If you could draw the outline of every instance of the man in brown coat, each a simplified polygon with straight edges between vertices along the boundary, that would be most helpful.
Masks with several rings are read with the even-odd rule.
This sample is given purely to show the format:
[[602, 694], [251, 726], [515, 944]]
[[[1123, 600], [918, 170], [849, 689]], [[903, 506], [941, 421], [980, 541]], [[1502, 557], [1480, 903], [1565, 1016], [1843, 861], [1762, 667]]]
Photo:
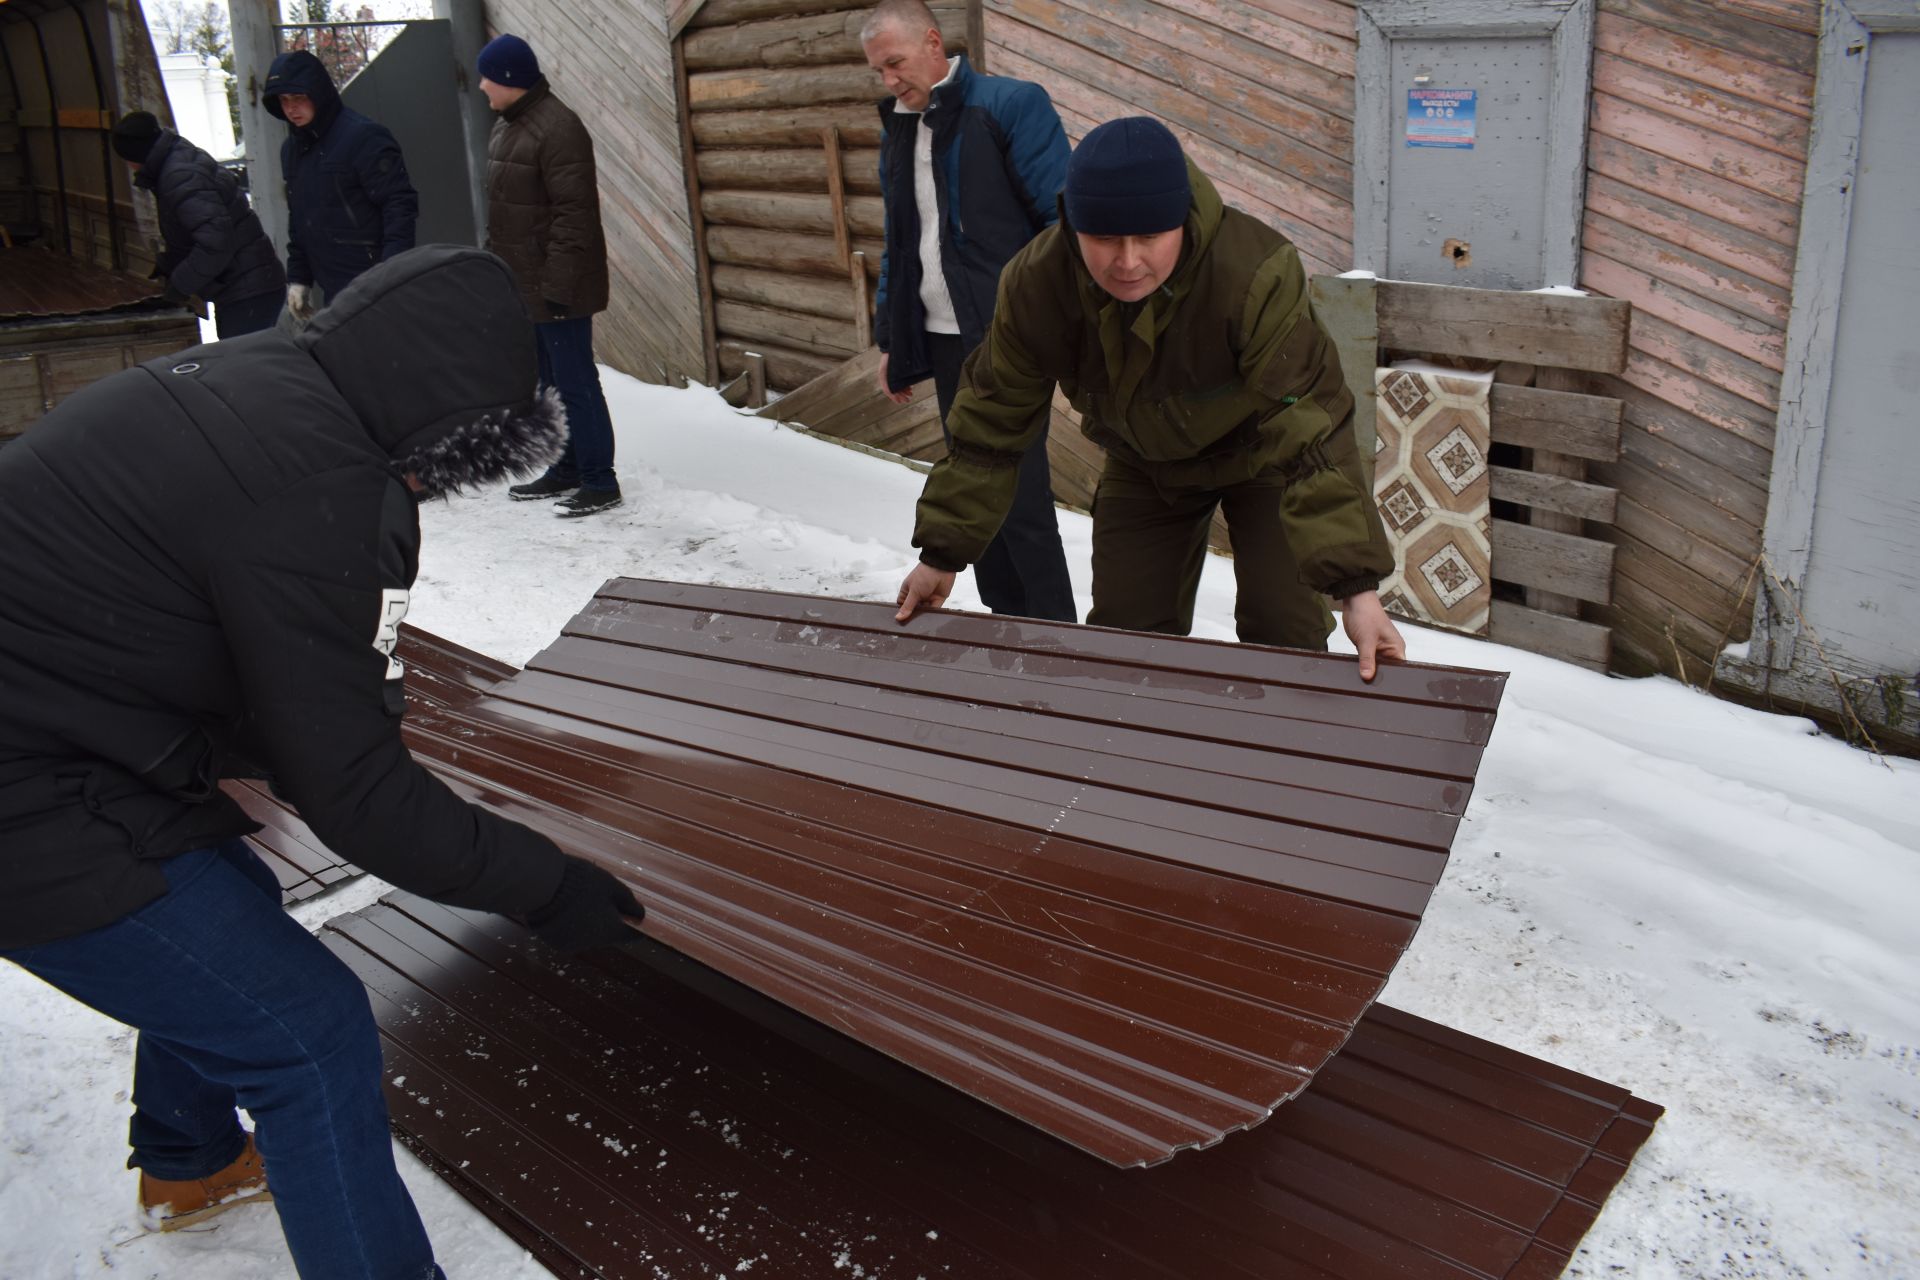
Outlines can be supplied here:
[[488, 248], [511, 266], [538, 335], [541, 384], [557, 390], [565, 405], [569, 429], [568, 452], [541, 477], [508, 490], [514, 500], [557, 499], [556, 513], [564, 517], [585, 516], [620, 505], [622, 497], [614, 469], [614, 433], [592, 352], [592, 316], [608, 307], [609, 281], [591, 137], [578, 116], [553, 94], [529, 45], [518, 36], [503, 34], [489, 43], [478, 56], [479, 85], [497, 116], [489, 143]]

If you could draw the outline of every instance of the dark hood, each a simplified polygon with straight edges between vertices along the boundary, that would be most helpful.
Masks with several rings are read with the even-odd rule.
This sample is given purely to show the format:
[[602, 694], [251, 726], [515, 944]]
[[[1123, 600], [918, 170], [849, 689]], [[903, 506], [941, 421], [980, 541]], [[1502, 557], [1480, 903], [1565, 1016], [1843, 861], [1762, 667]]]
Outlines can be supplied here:
[[339, 94], [324, 64], [308, 50], [295, 50], [278, 55], [271, 65], [262, 93], [268, 111], [277, 118], [286, 120], [277, 97], [283, 93], [302, 94], [312, 98], [317, 114], [307, 130], [316, 135], [324, 134], [339, 113], [341, 106]]
[[431, 496], [494, 482], [510, 474], [527, 474], [553, 462], [565, 445], [565, 420], [557, 394], [539, 395], [536, 338], [509, 268], [497, 256], [472, 248], [434, 244], [408, 251], [364, 272], [295, 339], [323, 369], [376, 443]]

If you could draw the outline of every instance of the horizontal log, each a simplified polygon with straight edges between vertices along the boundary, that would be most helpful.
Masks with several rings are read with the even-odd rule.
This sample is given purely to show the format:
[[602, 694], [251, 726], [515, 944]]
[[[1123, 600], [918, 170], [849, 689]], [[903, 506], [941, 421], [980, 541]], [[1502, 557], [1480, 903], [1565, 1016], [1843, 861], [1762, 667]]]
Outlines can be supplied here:
[[877, 75], [868, 67], [841, 64], [816, 68], [702, 72], [688, 76], [688, 106], [694, 113], [709, 110], [798, 107], [829, 103], [877, 102], [886, 95]]
[[[687, 67], [693, 71], [771, 67], [809, 66], [836, 63], [866, 63], [858, 34], [872, 10], [868, 7], [841, 9], [826, 13], [785, 16], [721, 27], [709, 27], [689, 31], [682, 44]], [[950, 53], [963, 52], [966, 47], [965, 4], [949, 2], [931, 4]]]
[[713, 266], [711, 277], [713, 290], [717, 297], [736, 301], [817, 315], [849, 323], [855, 318], [851, 284], [725, 264]]
[[1611, 461], [1618, 458], [1624, 409], [1616, 399], [1495, 383], [1490, 396], [1490, 431], [1492, 442], [1545, 450], [1595, 461]]
[[1491, 467], [1491, 495], [1494, 500], [1510, 502], [1534, 509], [1605, 523], [1613, 523], [1618, 495], [1614, 489], [1566, 477], [1498, 466]]
[[[708, 254], [714, 262], [773, 269], [792, 274], [830, 276], [838, 280], [843, 274], [835, 238], [830, 234], [821, 235], [733, 226], [713, 225], [707, 229]], [[865, 268], [870, 279], [878, 281], [883, 245], [878, 239], [855, 239], [852, 248], [865, 254]]]
[[[740, 190], [828, 192], [828, 175], [825, 151], [816, 136], [813, 147], [743, 150], [702, 150], [698, 153], [697, 170], [702, 190]], [[842, 151], [842, 174], [846, 189], [851, 193], [880, 195], [879, 150], [858, 149]]]
[[692, 131], [697, 148], [728, 147], [817, 146], [824, 128], [839, 128], [844, 145], [859, 147], [877, 147], [882, 137], [882, 124], [874, 101], [795, 108], [697, 112], [689, 116]]
[[720, 299], [715, 304], [716, 327], [720, 335], [747, 344], [766, 343], [832, 360], [843, 360], [858, 352], [851, 320], [837, 321], [823, 317]]
[[1607, 670], [1612, 655], [1612, 634], [1607, 627], [1534, 609], [1496, 598], [1492, 603], [1489, 638], [1496, 642], [1603, 672]]
[[732, 379], [748, 371], [749, 363], [746, 357], [749, 351], [764, 355], [768, 385], [783, 392], [790, 391], [831, 370], [839, 362], [834, 359], [766, 344], [723, 340], [715, 346], [722, 378]]
[[1490, 535], [1492, 575], [1498, 581], [1549, 591], [1584, 601], [1604, 604], [1611, 600], [1615, 548], [1607, 543], [1551, 531], [1496, 518], [1491, 521]]
[[[702, 192], [701, 212], [709, 222], [792, 231], [834, 233], [834, 211], [829, 196], [784, 193]], [[881, 198], [860, 195], [846, 200], [848, 219], [854, 234], [877, 238], [884, 235], [884, 208]]]
[[1617, 372], [1626, 367], [1630, 306], [1617, 300], [1557, 294], [1502, 291], [1382, 280], [1378, 288], [1379, 333], [1382, 347], [1603, 372]]
[[687, 32], [741, 23], [749, 23], [786, 16], [819, 14], [840, 10], [868, 7], [842, 0], [706, 0], [685, 24]]

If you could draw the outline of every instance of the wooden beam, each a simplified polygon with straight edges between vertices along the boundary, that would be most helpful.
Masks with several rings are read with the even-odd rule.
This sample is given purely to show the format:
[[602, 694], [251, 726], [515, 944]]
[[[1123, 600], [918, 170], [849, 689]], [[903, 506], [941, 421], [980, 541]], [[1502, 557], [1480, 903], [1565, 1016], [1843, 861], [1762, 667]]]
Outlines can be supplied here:
[[818, 105], [810, 107], [708, 111], [697, 112], [691, 121], [694, 138], [701, 147], [813, 147], [822, 128], [831, 125], [840, 129], [844, 144], [869, 148], [878, 147], [883, 133], [880, 118], [872, 102]]
[[1623, 407], [1621, 401], [1610, 398], [1495, 383], [1490, 397], [1490, 429], [1492, 442], [1551, 451], [1596, 461], [1615, 461], [1619, 458]]
[[[1574, 486], [1584, 487], [1587, 463], [1575, 455], [1538, 447], [1531, 451], [1531, 479], [1525, 483], [1540, 489], [1538, 496], [1556, 501], [1530, 503], [1529, 522], [1535, 528], [1576, 535], [1584, 533], [1581, 514], [1565, 508], [1583, 496]], [[1548, 613], [1577, 618], [1581, 612], [1578, 599], [1541, 589], [1529, 588], [1526, 593], [1528, 606]], [[1579, 375], [1560, 368], [1537, 369], [1535, 382], [1538, 389], [1579, 394]], [[1586, 497], [1605, 496], [1609, 513], [1613, 510], [1613, 497], [1604, 492]]]
[[1380, 280], [1377, 297], [1381, 346], [1392, 350], [1466, 356], [1618, 374], [1626, 367], [1630, 305], [1613, 299], [1567, 295], [1464, 288]]
[[706, 0], [691, 17], [690, 26], [700, 28], [755, 22], [770, 18], [823, 13], [857, 6], [859, 0]]
[[1495, 518], [1490, 522], [1492, 572], [1495, 579], [1524, 587], [1534, 587], [1604, 605], [1612, 600], [1615, 547], [1609, 544]]
[[[786, 231], [804, 231], [834, 234], [836, 226], [835, 210], [829, 195], [760, 192], [702, 192], [701, 211], [708, 221]], [[880, 197], [848, 196], [845, 202], [846, 220], [855, 234], [877, 238], [884, 234], [884, 205]]]
[[851, 322], [720, 299], [716, 303], [716, 321], [721, 335], [751, 344], [769, 343], [839, 361], [858, 353]]
[[[698, 157], [700, 183], [703, 189], [829, 192], [832, 178], [828, 160], [817, 146], [822, 135], [837, 131], [830, 125], [814, 138], [815, 146], [806, 150], [794, 148], [716, 149], [703, 150]], [[880, 195], [877, 148], [841, 151], [838, 171], [844, 191]]]
[[856, 343], [863, 351], [874, 345], [872, 304], [869, 289], [865, 252], [855, 251], [850, 258], [849, 279], [856, 331]]
[[670, 42], [678, 40], [682, 32], [699, 13], [708, 0], [674, 0], [668, 12], [668, 38]]
[[827, 189], [832, 209], [833, 231], [839, 260], [843, 267], [851, 267], [851, 235], [847, 215], [847, 196], [844, 179], [838, 130], [830, 126], [822, 131], [821, 140], [824, 153]]
[[1529, 608], [1496, 598], [1492, 603], [1489, 638], [1493, 641], [1576, 664], [1600, 672], [1608, 670], [1612, 654], [1612, 632], [1606, 627]]
[[800, 387], [834, 368], [838, 361], [769, 344], [737, 341], [723, 338], [718, 346], [719, 363], [724, 376], [732, 377], [746, 372], [748, 367], [747, 354], [751, 352], [764, 358], [769, 386], [785, 391]]
[[1495, 466], [1490, 469], [1492, 498], [1542, 511], [1584, 520], [1613, 524], [1618, 494], [1614, 489], [1553, 474]]
[[819, 429], [853, 405], [869, 399], [880, 399], [877, 387], [878, 350], [870, 347], [851, 359], [841, 363], [785, 396], [763, 416], [774, 417]]
[[716, 298], [823, 316], [834, 320], [857, 323], [857, 312], [845, 286], [828, 279], [723, 264], [713, 267], [713, 289]]
[[881, 92], [872, 71], [864, 65], [836, 64], [818, 67], [758, 69], [690, 73], [689, 104], [694, 111], [728, 109], [785, 108], [830, 103], [865, 103], [877, 100]]
[[[714, 225], [707, 227], [706, 245], [713, 262], [766, 268], [790, 274], [816, 275], [837, 280], [844, 273], [832, 235], [795, 233], [754, 227]], [[855, 248], [863, 257], [869, 278], [877, 281], [881, 244], [877, 239], [855, 239]]]

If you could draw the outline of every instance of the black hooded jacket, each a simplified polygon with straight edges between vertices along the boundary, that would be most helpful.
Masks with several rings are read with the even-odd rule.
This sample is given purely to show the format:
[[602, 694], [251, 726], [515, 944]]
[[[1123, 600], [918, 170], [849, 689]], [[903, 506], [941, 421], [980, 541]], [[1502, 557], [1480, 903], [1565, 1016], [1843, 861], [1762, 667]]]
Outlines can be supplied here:
[[296, 50], [277, 56], [262, 91], [269, 112], [284, 120], [279, 94], [304, 94], [312, 100], [316, 115], [306, 127], [291, 126], [280, 153], [289, 211], [287, 275], [295, 283], [320, 285], [330, 300], [369, 267], [414, 247], [418, 204], [398, 143], [386, 127], [344, 106], [326, 68], [312, 52]]
[[235, 179], [204, 151], [171, 131], [163, 131], [134, 177], [137, 185], [154, 192], [165, 247], [158, 266], [170, 285], [183, 295], [197, 296], [218, 304], [278, 293], [285, 289], [285, 274], [274, 248]]
[[498, 911], [530, 911], [553, 897], [564, 859], [547, 838], [467, 804], [412, 759], [401, 741], [402, 673], [390, 655], [417, 566], [419, 531], [409, 472], [433, 493], [540, 467], [558, 453], [565, 427], [554, 396], [538, 397], [535, 337], [506, 264], [480, 250], [430, 246], [371, 270], [296, 338], [274, 330], [184, 351], [107, 378], [71, 397], [0, 454], [0, 731], [0, 951], [70, 936], [115, 921], [166, 891], [158, 860], [255, 828], [216, 785], [223, 776], [266, 775], [331, 849], [399, 886], [445, 902]]

